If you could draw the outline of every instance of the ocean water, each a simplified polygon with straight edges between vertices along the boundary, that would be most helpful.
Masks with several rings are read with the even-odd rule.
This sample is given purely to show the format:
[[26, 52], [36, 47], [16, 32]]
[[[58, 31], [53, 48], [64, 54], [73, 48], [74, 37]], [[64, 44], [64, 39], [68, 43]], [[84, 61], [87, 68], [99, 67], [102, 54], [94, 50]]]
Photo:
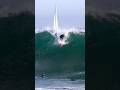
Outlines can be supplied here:
[[85, 81], [83, 80], [70, 81], [69, 79], [36, 79], [35, 84], [35, 90], [85, 90], [85, 83], [84, 85]]
[[43, 73], [47, 78], [40, 79], [42, 78], [37, 78], [35, 81], [35, 90], [85, 90], [85, 86], [84, 82], [85, 76], [85, 35], [83, 34], [71, 32], [67, 33], [67, 37], [64, 46], [61, 47], [57, 41], [56, 37], [49, 32], [47, 31], [43, 31], [45, 32], [40, 32], [35, 34], [35, 73], [36, 77], [40, 77]]
[[58, 44], [56, 44], [56, 38], [48, 32], [46, 31], [44, 32], [43, 32], [35, 34], [35, 65], [35, 71], [36, 75], [43, 73], [47, 74], [64, 73], [79, 72], [83, 72], [85, 69], [85, 36], [78, 33], [70, 33], [68, 38], [67, 40], [68, 44], [67, 44], [62, 47]]

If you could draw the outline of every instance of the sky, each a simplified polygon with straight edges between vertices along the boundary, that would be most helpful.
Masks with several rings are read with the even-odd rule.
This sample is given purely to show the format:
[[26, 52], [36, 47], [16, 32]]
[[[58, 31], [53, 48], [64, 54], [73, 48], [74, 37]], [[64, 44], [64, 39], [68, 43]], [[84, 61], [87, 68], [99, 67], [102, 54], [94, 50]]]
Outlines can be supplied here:
[[47, 26], [52, 26], [53, 24], [53, 19], [55, 12], [55, 6], [57, 6], [58, 12], [58, 23], [61, 28], [68, 27], [77, 27], [84, 28], [85, 26], [85, 0], [35, 0], [35, 24], [36, 28], [43, 28]]

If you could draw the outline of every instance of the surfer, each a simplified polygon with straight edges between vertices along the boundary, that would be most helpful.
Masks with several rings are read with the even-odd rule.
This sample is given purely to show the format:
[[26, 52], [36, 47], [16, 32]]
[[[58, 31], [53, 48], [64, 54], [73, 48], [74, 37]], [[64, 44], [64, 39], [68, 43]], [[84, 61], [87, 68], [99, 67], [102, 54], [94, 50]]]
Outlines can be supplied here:
[[62, 34], [59, 36], [60, 40], [59, 43], [61, 47], [64, 45], [64, 40], [65, 36], [66, 35]]
[[44, 78], [45, 76], [45, 74], [43, 74], [39, 77]]
[[62, 34], [60, 36], [60, 40], [63, 40], [65, 36], [66, 35]]

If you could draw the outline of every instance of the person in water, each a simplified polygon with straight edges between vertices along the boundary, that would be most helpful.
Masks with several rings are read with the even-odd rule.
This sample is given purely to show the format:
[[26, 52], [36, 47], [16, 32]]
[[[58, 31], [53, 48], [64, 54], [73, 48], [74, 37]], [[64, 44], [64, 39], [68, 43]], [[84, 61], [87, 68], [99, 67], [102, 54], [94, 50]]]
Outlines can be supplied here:
[[41, 76], [39, 77], [44, 78], [45, 76], [45, 74], [41, 74]]
[[63, 33], [61, 36], [60, 34], [60, 40], [63, 40], [65, 36], [64, 35]]
[[59, 37], [61, 41], [60, 46], [62, 47], [63, 46], [62, 42], [65, 36], [64, 34], [61, 34]]

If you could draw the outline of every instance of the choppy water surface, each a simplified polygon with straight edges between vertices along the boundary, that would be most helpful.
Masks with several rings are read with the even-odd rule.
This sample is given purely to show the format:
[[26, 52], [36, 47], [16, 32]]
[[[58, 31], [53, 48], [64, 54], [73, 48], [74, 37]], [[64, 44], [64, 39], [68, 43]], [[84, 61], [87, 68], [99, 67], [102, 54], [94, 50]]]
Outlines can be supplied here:
[[85, 83], [84, 85], [85, 81], [83, 80], [78, 80], [72, 81], [68, 79], [36, 79], [35, 82], [35, 90], [85, 90]]

